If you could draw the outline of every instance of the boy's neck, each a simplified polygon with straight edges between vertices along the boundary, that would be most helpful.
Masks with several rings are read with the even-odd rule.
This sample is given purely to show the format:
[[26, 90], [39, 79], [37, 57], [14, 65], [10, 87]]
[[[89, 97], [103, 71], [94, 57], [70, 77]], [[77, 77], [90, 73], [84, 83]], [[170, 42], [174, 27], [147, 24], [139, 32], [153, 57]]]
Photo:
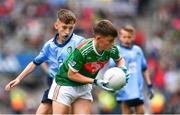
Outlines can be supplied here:
[[98, 53], [101, 54], [105, 51], [103, 50], [101, 50], [101, 49], [96, 42], [97, 41], [93, 41], [95, 42], [95, 48]]
[[132, 48], [133, 44], [129, 45], [120, 44], [121, 46], [125, 48], [130, 49]]

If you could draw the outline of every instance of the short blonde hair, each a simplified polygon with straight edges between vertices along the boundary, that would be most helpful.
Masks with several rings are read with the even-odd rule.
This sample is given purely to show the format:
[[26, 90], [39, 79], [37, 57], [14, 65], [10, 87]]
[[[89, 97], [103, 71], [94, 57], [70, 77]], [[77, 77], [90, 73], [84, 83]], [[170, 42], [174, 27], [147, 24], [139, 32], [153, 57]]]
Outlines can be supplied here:
[[135, 32], [135, 28], [131, 25], [124, 25], [126, 26], [122, 27], [122, 30], [126, 31], [132, 34], [136, 33]]
[[60, 9], [57, 14], [57, 19], [60, 21], [64, 22], [65, 24], [69, 24], [73, 22], [74, 23], [76, 23], [76, 19], [77, 20], [75, 15], [72, 11], [65, 9]]

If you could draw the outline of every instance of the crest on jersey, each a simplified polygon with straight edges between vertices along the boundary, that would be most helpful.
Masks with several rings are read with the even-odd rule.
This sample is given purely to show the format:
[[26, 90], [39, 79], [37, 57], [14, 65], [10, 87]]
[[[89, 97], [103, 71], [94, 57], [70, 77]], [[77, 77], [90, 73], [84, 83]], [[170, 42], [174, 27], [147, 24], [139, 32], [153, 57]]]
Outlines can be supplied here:
[[72, 66], [72, 67], [76, 65], [76, 62], [72, 60], [71, 62], [68, 63]]
[[67, 51], [69, 54], [72, 53], [72, 47], [70, 45], [67, 49]]

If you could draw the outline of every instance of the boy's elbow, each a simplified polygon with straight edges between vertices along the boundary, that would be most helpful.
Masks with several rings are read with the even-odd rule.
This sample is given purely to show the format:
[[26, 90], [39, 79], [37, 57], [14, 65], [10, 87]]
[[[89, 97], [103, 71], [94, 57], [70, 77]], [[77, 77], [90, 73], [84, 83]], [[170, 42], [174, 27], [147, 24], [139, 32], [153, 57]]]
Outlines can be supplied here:
[[68, 79], [73, 80], [74, 73], [70, 70], [68, 72]]

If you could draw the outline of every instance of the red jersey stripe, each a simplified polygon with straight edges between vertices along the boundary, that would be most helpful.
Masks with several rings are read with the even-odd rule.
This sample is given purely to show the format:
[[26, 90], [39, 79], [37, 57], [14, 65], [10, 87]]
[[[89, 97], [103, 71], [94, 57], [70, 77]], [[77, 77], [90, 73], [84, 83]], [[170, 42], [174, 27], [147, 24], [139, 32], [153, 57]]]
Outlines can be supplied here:
[[78, 49], [82, 48], [83, 46], [87, 44], [94, 39], [89, 39], [91, 40], [88, 40], [78, 45], [77, 48]]

